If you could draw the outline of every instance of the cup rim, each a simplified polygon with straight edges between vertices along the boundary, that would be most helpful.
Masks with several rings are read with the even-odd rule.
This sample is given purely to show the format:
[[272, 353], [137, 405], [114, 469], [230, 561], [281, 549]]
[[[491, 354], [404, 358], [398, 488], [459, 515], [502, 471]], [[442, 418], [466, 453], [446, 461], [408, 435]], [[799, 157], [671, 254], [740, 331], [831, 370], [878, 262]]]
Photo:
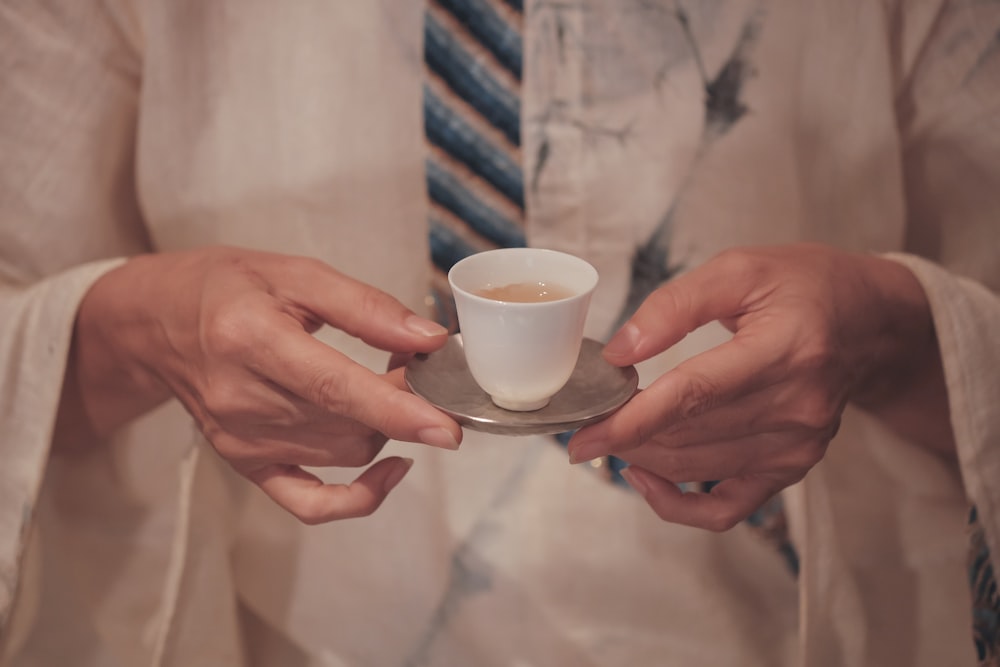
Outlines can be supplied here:
[[[548, 305], [571, 301], [589, 296], [595, 289], [599, 280], [599, 274], [596, 268], [588, 261], [576, 255], [562, 251], [544, 248], [524, 247], [515, 248], [499, 248], [482, 251], [467, 256], [457, 262], [449, 269], [447, 277], [450, 286], [453, 292], [459, 292], [465, 297], [479, 302], [490, 303], [499, 303], [514, 307], [539, 308]], [[538, 302], [504, 301], [480, 296], [456, 284], [452, 275], [461, 265], [474, 261], [480, 256], [487, 253], [493, 253], [534, 254], [538, 255], [547, 254], [561, 256], [578, 263], [591, 275], [586, 288], [566, 297]]]

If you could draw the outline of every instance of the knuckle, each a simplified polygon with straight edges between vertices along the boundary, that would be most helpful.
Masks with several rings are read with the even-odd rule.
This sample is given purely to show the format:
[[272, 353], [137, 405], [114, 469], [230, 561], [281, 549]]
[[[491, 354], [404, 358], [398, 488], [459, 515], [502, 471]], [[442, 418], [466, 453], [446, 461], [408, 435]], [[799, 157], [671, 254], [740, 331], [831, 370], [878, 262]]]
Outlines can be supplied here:
[[833, 421], [829, 426], [828, 430], [824, 434], [825, 438], [823, 442], [824, 450], [825, 452], [826, 445], [836, 436], [840, 429], [842, 418], [842, 411], [838, 411], [838, 413]]
[[376, 499], [371, 502], [361, 506], [357, 506], [337, 517], [338, 519], [359, 518], [370, 516], [378, 509], [381, 503], [381, 499]]
[[827, 432], [837, 423], [844, 404], [846, 396], [843, 366], [840, 362], [835, 350], [836, 346], [829, 336], [822, 334], [810, 335], [810, 341], [804, 344], [796, 351], [794, 361], [795, 375], [799, 380], [794, 386], [794, 394], [791, 400], [791, 413], [795, 423], [812, 431]]
[[317, 493], [300, 500], [295, 507], [288, 508], [291, 512], [301, 523], [311, 526], [317, 525], [328, 522], [336, 518], [344, 518], [331, 507], [325, 494]]
[[368, 288], [361, 291], [361, 297], [358, 305], [359, 321], [370, 321], [380, 316], [395, 305], [394, 299], [387, 294], [375, 288]]
[[228, 358], [237, 358], [245, 356], [254, 348], [257, 338], [257, 332], [261, 331], [262, 324], [260, 315], [244, 298], [234, 302], [221, 309], [210, 318], [204, 332], [204, 344], [209, 352]]
[[337, 507], [331, 507], [328, 501], [315, 498], [304, 503], [292, 512], [300, 522], [309, 526], [314, 526], [334, 521], [367, 516], [373, 513], [378, 506], [378, 502], [364, 503], [365, 504], [351, 503]]
[[299, 509], [293, 513], [300, 522], [308, 526], [313, 526], [328, 522], [330, 518], [327, 513], [317, 503], [307, 503], [304, 508]]
[[794, 363], [800, 374], [824, 380], [834, 379], [840, 374], [841, 370], [837, 352], [838, 346], [831, 333], [824, 328], [819, 327], [814, 330], [810, 331], [805, 341], [798, 344], [793, 357]]
[[329, 370], [316, 370], [306, 384], [306, 390], [308, 397], [323, 408], [335, 414], [352, 414], [355, 400], [349, 386], [349, 382], [344, 374], [333, 372]]
[[708, 412], [717, 404], [719, 392], [715, 383], [702, 374], [689, 371], [682, 372], [684, 393], [679, 406], [679, 417], [684, 420], [696, 418]]
[[822, 440], [814, 439], [802, 443], [796, 450], [796, 455], [793, 460], [793, 469], [800, 471], [810, 469], [816, 465], [825, 455], [827, 447], [827, 443]]
[[766, 269], [766, 264], [753, 252], [745, 248], [729, 248], [718, 253], [711, 261], [721, 273], [735, 280], [745, 281], [741, 284], [753, 285], [760, 279]]
[[713, 532], [720, 533], [725, 532], [730, 530], [740, 523], [744, 517], [738, 508], [727, 506], [722, 506], [712, 511], [706, 519], [704, 523], [704, 528]]
[[249, 404], [243, 387], [238, 383], [227, 380], [218, 380], [211, 383], [207, 389], [202, 393], [202, 401], [207, 412], [212, 415], [219, 422], [224, 423], [231, 420], [238, 420], [248, 416], [253, 412]]
[[234, 466], [237, 470], [251, 460], [246, 446], [242, 441], [223, 432], [219, 431], [209, 438], [209, 440], [217, 454]]
[[815, 385], [808, 389], [798, 391], [792, 409], [793, 419], [798, 426], [814, 433], [830, 433], [839, 421], [841, 408], [837, 398], [829, 388], [819, 385]]
[[306, 418], [301, 409], [290, 400], [272, 401], [260, 409], [261, 415], [266, 420], [269, 425], [283, 429], [291, 429], [301, 426], [306, 422]]
[[625, 451], [637, 448], [651, 442], [656, 435], [655, 429], [650, 425], [641, 421], [633, 425], [631, 430], [616, 441], [616, 446], [612, 448], [617, 451]]
[[650, 299], [651, 303], [655, 304], [655, 309], [663, 313], [670, 313], [683, 312], [689, 309], [693, 296], [689, 291], [685, 290], [677, 289], [675, 285], [668, 282], [654, 291]]

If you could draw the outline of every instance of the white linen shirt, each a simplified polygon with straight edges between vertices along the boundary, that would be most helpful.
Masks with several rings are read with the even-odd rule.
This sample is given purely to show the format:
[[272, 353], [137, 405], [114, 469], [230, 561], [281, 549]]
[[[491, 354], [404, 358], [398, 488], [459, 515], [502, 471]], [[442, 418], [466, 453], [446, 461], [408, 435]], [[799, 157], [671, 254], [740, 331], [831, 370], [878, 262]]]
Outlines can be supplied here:
[[[391, 442], [386, 451], [415, 457], [414, 469], [372, 518], [302, 527], [221, 462], [177, 403], [165, 405], [80, 454], [49, 452], [76, 308], [92, 281], [130, 255], [220, 243], [313, 256], [422, 310], [428, 281], [421, 89], [421, 3], [404, 0], [270, 2], [266, 0], [41, 0], [30, 4], [0, 0], [0, 504], [0, 615], [3, 664], [20, 666], [365, 665], [974, 665], [965, 566], [967, 512], [975, 504], [995, 561], [1000, 550], [1000, 127], [1000, 3], [965, 0], [708, 0], [686, 6], [664, 0], [527, 1], [522, 131], [529, 236], [532, 244], [566, 250], [590, 259], [602, 274], [587, 335], [606, 339], [629, 293], [632, 253], [662, 225], [671, 265], [689, 268], [729, 245], [810, 240], [888, 255], [912, 268], [928, 292], [940, 341], [960, 462], [958, 468], [894, 436], [872, 416], [850, 408], [825, 460], [784, 496], [802, 568], [798, 578], [744, 525], [722, 535], [661, 523], [637, 495], [604, 482], [545, 438], [505, 438], [469, 432], [458, 454]], [[723, 335], [710, 326], [640, 368], [644, 383]], [[322, 338], [379, 371], [387, 356], [337, 332], [323, 331]], [[326, 480], [348, 479], [355, 471], [328, 470]]]

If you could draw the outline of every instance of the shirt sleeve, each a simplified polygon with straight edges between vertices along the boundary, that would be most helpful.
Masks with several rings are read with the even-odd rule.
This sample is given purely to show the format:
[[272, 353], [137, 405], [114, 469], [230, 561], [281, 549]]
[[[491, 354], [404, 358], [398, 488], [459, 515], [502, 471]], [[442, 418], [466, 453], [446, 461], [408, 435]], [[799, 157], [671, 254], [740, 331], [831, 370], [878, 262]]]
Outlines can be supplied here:
[[[945, 373], [951, 420], [962, 477], [970, 503], [975, 506], [994, 560], [1000, 551], [1000, 418], [1000, 296], [975, 281], [953, 274], [936, 264], [921, 258], [897, 255], [891, 258], [907, 265], [915, 274], [926, 291], [933, 315]], [[993, 229], [1000, 238], [1000, 223]]]
[[975, 510], [995, 572], [1000, 570], [1000, 310], [1000, 72], [1000, 3], [944, 2], [932, 28], [897, 96], [906, 196], [907, 224], [906, 253], [890, 257], [911, 268], [927, 293], [936, 328], [947, 385], [951, 421], [965, 492]]
[[23, 554], [48, 457], [77, 308], [90, 285], [125, 256], [145, 250], [147, 243], [133, 180], [139, 74], [138, 55], [125, 6], [116, 1], [104, 3], [48, 0], [35, 3], [3, 3], [0, 7], [0, 303], [0, 515], [0, 636], [5, 636], [19, 586]]

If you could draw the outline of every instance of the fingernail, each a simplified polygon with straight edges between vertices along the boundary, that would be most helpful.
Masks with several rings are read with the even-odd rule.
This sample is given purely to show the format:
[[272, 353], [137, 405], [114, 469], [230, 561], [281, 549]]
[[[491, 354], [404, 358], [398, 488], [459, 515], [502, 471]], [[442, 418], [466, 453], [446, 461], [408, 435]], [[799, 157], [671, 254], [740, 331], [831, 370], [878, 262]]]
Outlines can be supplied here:
[[401, 458], [402, 465], [397, 465], [387, 477], [382, 488], [386, 494], [391, 491], [402, 479], [412, 466], [414, 462], [414, 460], [410, 458]]
[[649, 494], [649, 487], [646, 479], [632, 471], [630, 467], [626, 467], [620, 471], [621, 476], [625, 479], [632, 488], [642, 496], [645, 497]]
[[589, 461], [604, 455], [600, 450], [600, 442], [590, 442], [574, 447], [569, 451], [569, 460], [571, 464], [577, 464]]
[[410, 331], [419, 335], [430, 337], [443, 335], [448, 333], [448, 329], [437, 323], [415, 315], [410, 315], [404, 322], [405, 327]]
[[428, 427], [418, 431], [417, 436], [420, 442], [432, 446], [446, 449], [455, 450], [459, 449], [459, 444], [450, 431], [442, 427]]
[[640, 332], [637, 326], [632, 323], [628, 323], [619, 330], [612, 338], [605, 347], [603, 351], [605, 357], [623, 357], [633, 354], [639, 342]]

